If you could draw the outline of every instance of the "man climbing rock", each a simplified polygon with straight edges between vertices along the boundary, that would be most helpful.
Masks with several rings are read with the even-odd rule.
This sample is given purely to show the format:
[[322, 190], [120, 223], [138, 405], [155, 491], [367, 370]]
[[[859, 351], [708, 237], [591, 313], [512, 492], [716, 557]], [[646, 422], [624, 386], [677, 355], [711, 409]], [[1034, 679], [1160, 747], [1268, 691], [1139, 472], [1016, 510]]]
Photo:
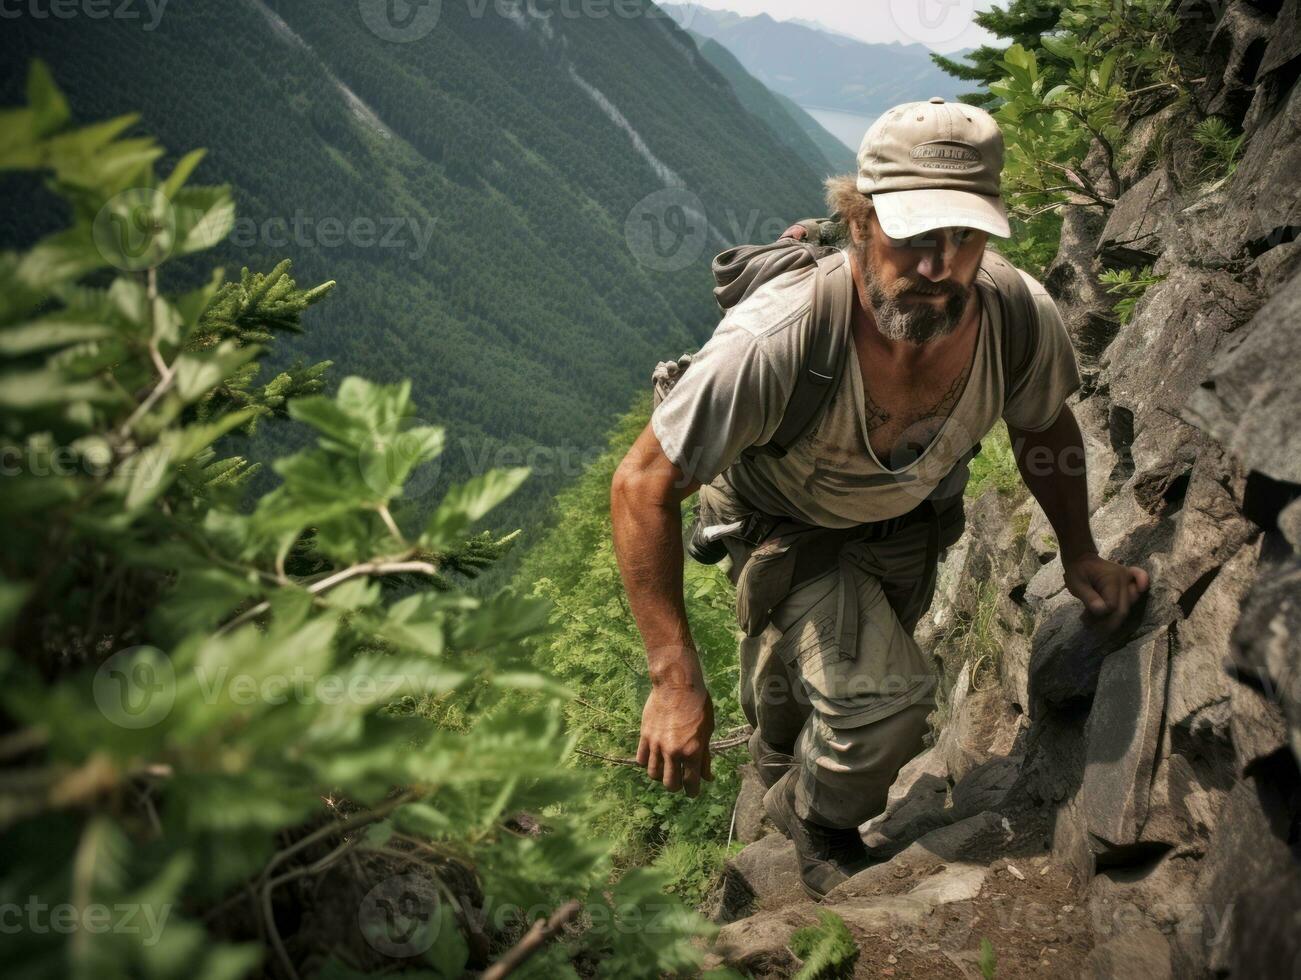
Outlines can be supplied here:
[[[861, 146], [858, 175], [828, 181], [828, 202], [844, 234], [843, 247], [814, 250], [811, 258], [769, 278], [750, 273], [721, 276], [719, 296], [744, 290], [706, 345], [685, 364], [613, 478], [613, 539], [631, 608], [646, 645], [652, 688], [643, 713], [638, 759], [652, 780], [694, 796], [710, 773], [711, 701], [691, 636], [684, 606], [680, 502], [700, 490], [692, 553], [708, 561], [729, 555], [741, 628], [741, 703], [754, 730], [749, 749], [767, 787], [767, 813], [795, 845], [805, 888], [818, 898], [868, 862], [856, 827], [881, 811], [898, 770], [922, 749], [937, 678], [911, 634], [934, 594], [937, 558], [963, 533], [962, 492], [976, 445], [1002, 417], [1008, 425], [1020, 473], [1057, 533], [1068, 588], [1105, 627], [1117, 626], [1149, 583], [1145, 571], [1101, 558], [1090, 531], [1082, 437], [1066, 399], [1080, 384], [1074, 351], [1055, 304], [1039, 283], [985, 248], [989, 236], [1011, 236], [1000, 190], [1004, 140], [995, 120], [982, 109], [937, 98], [894, 107], [874, 123]], [[790, 229], [786, 239], [822, 238], [821, 225]], [[780, 261], [799, 256], [800, 244], [787, 240]], [[790, 423], [804, 413], [813, 420], [794, 434]]]

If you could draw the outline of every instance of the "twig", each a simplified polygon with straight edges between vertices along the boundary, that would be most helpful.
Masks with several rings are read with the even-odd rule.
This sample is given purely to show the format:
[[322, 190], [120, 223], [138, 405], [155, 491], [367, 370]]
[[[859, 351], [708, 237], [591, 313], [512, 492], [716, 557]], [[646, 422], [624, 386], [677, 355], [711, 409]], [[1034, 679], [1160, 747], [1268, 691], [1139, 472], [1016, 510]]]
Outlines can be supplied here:
[[7, 758], [23, 755], [29, 752], [45, 746], [49, 739], [49, 732], [44, 726], [32, 726], [0, 737], [0, 758]]
[[294, 869], [266, 882], [261, 891], [261, 904], [264, 921], [268, 935], [284, 970], [292, 980], [298, 980], [298, 975], [280, 937], [274, 918], [274, 911], [271, 899], [273, 890], [280, 885], [304, 876], [317, 874], [329, 868], [357, 845], [362, 838], [358, 837], [343, 842], [328, 854], [313, 864]]
[[573, 699], [575, 703], [587, 708], [600, 712], [610, 717], [619, 718], [616, 714], [601, 706], [587, 700], [579, 696], [575, 696]]
[[256, 900], [255, 889], [263, 888], [276, 868], [291, 856], [320, 841], [339, 834], [344, 834], [383, 819], [399, 807], [418, 798], [420, 794], [412, 790], [406, 790], [372, 809], [355, 813], [344, 819], [329, 823], [273, 855], [254, 884], [246, 887], [245, 891], [229, 897], [218, 905], [204, 913], [204, 921], [209, 921], [246, 895]]
[[[364, 575], [421, 574], [432, 576], [438, 575], [438, 567], [430, 562], [420, 561], [390, 561], [376, 560], [360, 563], [340, 571], [309, 585], [306, 590], [310, 595], [317, 595], [354, 578]], [[230, 621], [215, 632], [213, 636], [222, 636], [260, 616], [270, 609], [270, 601], [262, 601]]]
[[[1172, 82], [1160, 82], [1129, 91], [1126, 95], [1126, 101], [1132, 100], [1133, 97], [1151, 91], [1163, 88], [1174, 88], [1178, 90], [1183, 88], [1184, 86], [1178, 83]], [[1195, 84], [1207, 81], [1205, 76], [1200, 78], [1189, 79], [1183, 84]]]
[[536, 921], [521, 940], [500, 959], [485, 970], [481, 976], [481, 980], [501, 980], [520, 966], [536, 953], [570, 921], [576, 916], [581, 909], [580, 903], [572, 899], [554, 912], [549, 919]]
[[158, 295], [157, 268], [150, 268], [147, 273], [147, 294], [149, 310], [150, 339], [148, 343], [148, 351], [151, 362], [160, 376], [157, 384], [145, 399], [128, 418], [118, 430], [118, 438], [125, 443], [136, 423], [148, 413], [162, 396], [169, 391], [175, 379], [177, 367], [177, 360], [169, 366], [163, 358], [157, 344], [157, 332], [155, 320]]
[[386, 503], [381, 505], [375, 509], [388, 529], [394, 540], [400, 544], [406, 545], [406, 539], [397, 525]]
[[356, 813], [343, 820], [322, 827], [279, 852], [270, 860], [260, 876], [260, 881], [265, 883], [273, 870], [294, 854], [320, 841], [382, 820], [395, 810], [417, 798], [418, 794], [411, 790], [406, 790], [372, 809]]

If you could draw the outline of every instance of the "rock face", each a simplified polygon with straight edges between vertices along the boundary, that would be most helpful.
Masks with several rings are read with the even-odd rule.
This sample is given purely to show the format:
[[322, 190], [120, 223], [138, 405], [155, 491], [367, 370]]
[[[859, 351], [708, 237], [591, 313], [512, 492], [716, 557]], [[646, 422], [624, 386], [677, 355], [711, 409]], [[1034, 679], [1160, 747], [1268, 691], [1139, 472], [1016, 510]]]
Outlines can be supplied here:
[[[1111, 209], [1067, 208], [1059, 254], [1045, 278], [1078, 347], [1086, 382], [1072, 404], [1087, 446], [1092, 527], [1103, 556], [1147, 569], [1152, 587], [1124, 624], [1109, 633], [1088, 620], [1066, 587], [1055, 539], [1037, 507], [990, 493], [968, 505], [968, 533], [946, 556], [933, 605], [917, 638], [943, 658], [961, 656], [933, 746], [903, 769], [884, 812], [860, 829], [877, 863], [840, 885], [825, 900], [875, 958], [871, 974], [976, 977], [980, 938], [990, 937], [1008, 974], [1122, 978], [1301, 976], [1301, 353], [1301, 0], [1179, 0], [1176, 59], [1188, 78], [1202, 78], [1191, 102], [1247, 134], [1233, 177], [1203, 187], [1190, 168], [1192, 109], [1153, 93], [1129, 128], [1114, 182], [1099, 152], [1084, 162], [1091, 181], [1116, 201]], [[750, 845], [729, 867], [738, 921], [725, 926], [714, 957], [761, 975], [788, 975], [799, 967], [786, 944], [793, 929], [815, 922], [815, 908], [800, 895], [789, 842], [773, 834]], [[1095, 281], [1101, 269], [1150, 265], [1160, 276], [1122, 327]], [[981, 653], [953, 652], [968, 624], [980, 620]]]
[[1301, 485], [1301, 428], [1295, 422], [1295, 367], [1301, 360], [1301, 278], [1293, 278], [1260, 310], [1238, 343], [1215, 360], [1210, 373], [1190, 399], [1187, 413], [1243, 462], [1244, 467], [1279, 481]]
[[1153, 929], [1144, 929], [1109, 940], [1092, 951], [1081, 974], [1082, 980], [1172, 980], [1173, 976], [1169, 943], [1160, 931]]
[[1096, 694], [1085, 730], [1086, 750], [1083, 795], [1084, 816], [1089, 834], [1098, 841], [1100, 849], [1119, 848], [1136, 843], [1147, 815], [1149, 794], [1155, 767], [1165, 701], [1169, 643], [1166, 629], [1141, 639], [1108, 657], [1103, 665]]

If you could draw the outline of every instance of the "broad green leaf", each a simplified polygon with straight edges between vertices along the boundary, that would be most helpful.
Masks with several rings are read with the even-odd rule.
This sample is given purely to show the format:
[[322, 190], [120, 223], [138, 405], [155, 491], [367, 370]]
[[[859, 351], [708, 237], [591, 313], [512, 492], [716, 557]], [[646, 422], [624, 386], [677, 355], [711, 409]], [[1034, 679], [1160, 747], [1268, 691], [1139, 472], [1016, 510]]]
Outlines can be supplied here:
[[361, 445], [357, 436], [368, 430], [359, 425], [355, 417], [342, 409], [334, 399], [322, 395], [295, 399], [289, 403], [288, 412], [292, 419], [310, 426], [342, 447], [359, 449]]
[[349, 611], [353, 611], [375, 605], [380, 600], [380, 587], [378, 583], [365, 578], [357, 578], [343, 584], [325, 593], [321, 601], [333, 608]]
[[98, 323], [78, 322], [57, 314], [42, 319], [0, 330], [0, 355], [18, 357], [44, 350], [67, 346], [88, 341], [109, 339], [116, 336], [116, 330], [106, 325]]
[[175, 211], [176, 243], [175, 255], [182, 256], [212, 248], [224, 240], [234, 226], [236, 211], [229, 187], [189, 188], [177, 190], [171, 202]]
[[1005, 82], [992, 82], [987, 86], [990, 92], [1003, 99], [1010, 101], [1016, 96], [1009, 84]]
[[1097, 83], [1100, 90], [1105, 91], [1110, 87], [1112, 76], [1122, 49], [1116, 46], [1104, 58], [1097, 72]]
[[0, 375], [0, 407], [16, 410], [30, 410], [67, 404], [71, 402], [86, 401], [98, 404], [107, 404], [118, 400], [120, 396], [99, 381], [71, 381], [58, 371], [43, 369]]
[[1078, 49], [1078, 43], [1072, 38], [1044, 34], [1039, 38], [1041, 46], [1051, 54], [1065, 61], [1073, 62]]
[[175, 464], [169, 447], [163, 443], [155, 443], [126, 460], [117, 471], [109, 484], [110, 488], [122, 495], [124, 509], [129, 512], [137, 510], [151, 503], [170, 486], [175, 477]]
[[495, 469], [451, 489], [428, 523], [422, 540], [432, 549], [447, 548], [475, 522], [508, 497], [525, 481], [530, 471], [526, 468]]
[[1047, 91], [1043, 96], [1042, 101], [1048, 105], [1054, 104], [1062, 95], [1070, 90], [1070, 86], [1064, 83], [1055, 86]]
[[410, 650], [432, 656], [439, 656], [445, 648], [445, 637], [446, 613], [436, 601], [436, 597], [425, 594], [417, 594], [403, 599], [391, 606], [386, 617], [376, 624], [377, 633], [394, 644]]
[[469, 949], [463, 937], [453, 909], [445, 902], [439, 902], [435, 907], [434, 920], [431, 924], [437, 938], [425, 955], [425, 960], [433, 967], [438, 977], [453, 980], [464, 976], [469, 957]]
[[165, 441], [169, 448], [172, 460], [177, 463], [187, 462], [229, 432], [242, 426], [258, 414], [254, 407], [222, 415], [217, 422], [192, 425], [179, 431], [175, 430], [168, 432]]
[[45, 63], [39, 59], [31, 63], [27, 81], [27, 95], [33, 115], [35, 135], [48, 136], [63, 127], [70, 118], [70, 111], [66, 99], [56, 85]]
[[206, 155], [206, 150], [198, 149], [189, 153], [180, 160], [169, 176], [161, 186], [161, 190], [169, 199], [174, 198]]
[[119, 268], [129, 268], [128, 259], [119, 257], [119, 248], [109, 247], [107, 254], [98, 247], [91, 228], [79, 226], [47, 237], [22, 256], [16, 277], [26, 285], [37, 286], [47, 290], [53, 285], [68, 283], [88, 273], [113, 264], [112, 259], [117, 258], [123, 263]]
[[408, 479], [417, 468], [437, 458], [443, 452], [445, 435], [443, 428], [424, 426], [409, 427], [383, 427], [368, 434], [357, 455], [357, 462], [363, 480], [379, 500], [388, 501], [399, 495]]

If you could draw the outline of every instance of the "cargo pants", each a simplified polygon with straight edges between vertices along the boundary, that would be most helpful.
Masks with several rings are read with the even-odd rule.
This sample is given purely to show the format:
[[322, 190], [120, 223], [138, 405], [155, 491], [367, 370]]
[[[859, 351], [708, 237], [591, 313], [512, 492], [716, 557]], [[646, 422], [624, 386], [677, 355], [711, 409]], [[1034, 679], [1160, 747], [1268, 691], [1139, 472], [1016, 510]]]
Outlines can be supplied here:
[[[888, 791], [901, 767], [923, 750], [928, 716], [934, 707], [937, 678], [928, 656], [914, 640], [913, 631], [933, 599], [938, 562], [927, 562], [928, 525], [923, 522], [907, 526], [884, 538], [846, 543], [825, 571], [798, 584], [772, 610], [770, 622], [758, 636], [742, 636], [739, 646], [741, 706], [754, 731], [750, 741], [751, 754], [769, 785], [783, 773], [792, 755], [798, 769], [794, 807], [801, 818], [834, 829], [856, 827], [884, 810]], [[938, 529], [940, 555], [960, 538], [964, 525], [961, 505], [949, 510]], [[849, 644], [837, 619], [842, 587], [856, 592], [857, 627]], [[728, 541], [734, 585], [749, 553], [744, 545]], [[717, 512], [735, 504], [708, 485], [700, 493]]]

